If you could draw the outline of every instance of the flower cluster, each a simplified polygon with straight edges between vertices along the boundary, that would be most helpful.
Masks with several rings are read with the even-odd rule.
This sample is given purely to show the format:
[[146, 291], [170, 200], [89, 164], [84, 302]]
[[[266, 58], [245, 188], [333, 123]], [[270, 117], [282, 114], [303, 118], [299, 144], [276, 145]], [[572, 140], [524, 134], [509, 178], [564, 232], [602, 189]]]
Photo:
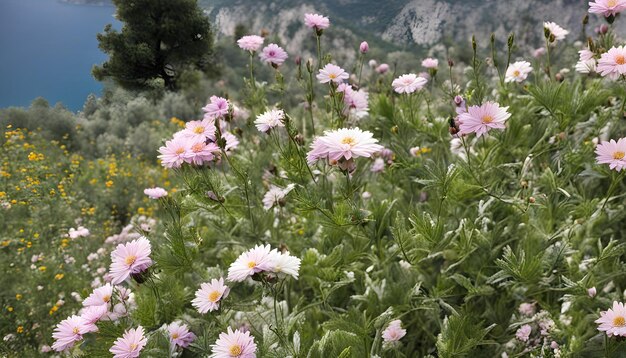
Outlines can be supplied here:
[[251, 249], [241, 254], [236, 261], [231, 264], [228, 270], [228, 280], [234, 282], [240, 282], [245, 280], [250, 277], [262, 276], [266, 278], [291, 276], [296, 279], [298, 278], [301, 260], [298, 258], [290, 255], [289, 252], [280, 252], [276, 249], [271, 249], [270, 245], [258, 245]]

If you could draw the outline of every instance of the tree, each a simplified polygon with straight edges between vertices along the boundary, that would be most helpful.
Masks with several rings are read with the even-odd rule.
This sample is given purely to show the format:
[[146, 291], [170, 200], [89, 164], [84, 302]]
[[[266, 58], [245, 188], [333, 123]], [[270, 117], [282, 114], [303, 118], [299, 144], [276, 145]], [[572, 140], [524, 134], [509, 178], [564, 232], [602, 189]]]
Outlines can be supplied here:
[[177, 76], [186, 68], [190, 66], [206, 70], [211, 66], [210, 62], [213, 39], [209, 21], [197, 4], [197, 0], [112, 0], [117, 7], [116, 18], [124, 24], [120, 32], [114, 29], [111, 24], [106, 26], [103, 33], [98, 34], [99, 48], [109, 56], [108, 60], [100, 66], [94, 66], [92, 73], [97, 80], [111, 78], [122, 87], [130, 89], [142, 89], [154, 87], [154, 81], [160, 79], [166, 88], [174, 90]]

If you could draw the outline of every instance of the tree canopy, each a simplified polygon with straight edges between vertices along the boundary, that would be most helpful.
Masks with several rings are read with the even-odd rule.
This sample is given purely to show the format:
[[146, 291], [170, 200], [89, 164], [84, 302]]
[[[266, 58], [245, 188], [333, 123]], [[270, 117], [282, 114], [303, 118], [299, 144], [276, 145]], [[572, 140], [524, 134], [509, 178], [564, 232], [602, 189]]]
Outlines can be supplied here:
[[100, 66], [94, 66], [92, 73], [99, 80], [110, 78], [123, 87], [131, 89], [141, 89], [153, 87], [160, 80], [167, 89], [176, 89], [176, 77], [189, 66], [207, 70], [212, 65], [210, 60], [213, 38], [209, 20], [198, 6], [196, 0], [112, 0], [117, 8], [116, 17], [123, 25], [119, 32], [110, 24], [105, 27], [104, 32], [97, 35], [100, 49], [109, 55], [109, 59]]

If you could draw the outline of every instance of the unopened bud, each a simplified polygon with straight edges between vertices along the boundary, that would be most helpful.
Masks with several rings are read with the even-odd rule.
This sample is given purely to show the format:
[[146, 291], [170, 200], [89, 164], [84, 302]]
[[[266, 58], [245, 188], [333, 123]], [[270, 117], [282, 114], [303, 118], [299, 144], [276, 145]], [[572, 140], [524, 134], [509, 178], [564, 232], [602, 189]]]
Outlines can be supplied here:
[[448, 64], [449, 67], [453, 67], [454, 65], [454, 61], [451, 59], [449, 59], [447, 60]]
[[556, 38], [553, 34], [550, 33], [550, 35], [548, 39], [550, 43], [551, 43], [555, 42]]
[[359, 50], [363, 55], [369, 51], [369, 46], [367, 42], [365, 41], [361, 42]]
[[511, 49], [513, 47], [515, 39], [515, 37], [514, 33], [511, 33], [508, 38], [507, 43], [509, 49]]
[[555, 80], [558, 82], [562, 82], [564, 80], [564, 76], [560, 73], [557, 73], [555, 76]]
[[609, 29], [608, 25], [604, 24], [602, 24], [599, 29], [600, 34], [605, 34], [607, 33]]
[[586, 14], [583, 19], [582, 21], [583, 25], [587, 25], [589, 21], [589, 17], [588, 14]]
[[531, 196], [531, 197], [528, 198], [528, 202], [531, 204], [533, 204], [537, 201], [536, 200], [535, 198]]
[[588, 295], [590, 298], [594, 298], [596, 296], [597, 292], [596, 288], [594, 287], [592, 287], [587, 290], [588, 294]]

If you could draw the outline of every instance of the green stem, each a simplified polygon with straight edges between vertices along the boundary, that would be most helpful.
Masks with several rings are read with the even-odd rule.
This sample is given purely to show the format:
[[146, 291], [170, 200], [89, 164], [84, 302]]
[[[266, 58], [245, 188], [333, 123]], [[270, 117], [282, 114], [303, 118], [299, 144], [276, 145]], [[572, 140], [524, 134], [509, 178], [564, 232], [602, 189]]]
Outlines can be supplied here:
[[600, 210], [601, 211], [603, 211], [610, 198], [614, 191], [621, 182], [623, 178], [626, 173], [626, 171], [622, 171], [615, 179], [615, 175], [613, 175], [613, 179], [605, 200]]
[[321, 69], [322, 67], [322, 63], [321, 44], [321, 36], [317, 34], [316, 35], [317, 48], [318, 60], [318, 69]]
[[253, 53], [251, 50], [250, 55], [250, 61], [249, 65], [250, 71], [250, 77], [251, 85], [253, 89], [256, 89], [256, 83], [254, 78], [253, 63]]

